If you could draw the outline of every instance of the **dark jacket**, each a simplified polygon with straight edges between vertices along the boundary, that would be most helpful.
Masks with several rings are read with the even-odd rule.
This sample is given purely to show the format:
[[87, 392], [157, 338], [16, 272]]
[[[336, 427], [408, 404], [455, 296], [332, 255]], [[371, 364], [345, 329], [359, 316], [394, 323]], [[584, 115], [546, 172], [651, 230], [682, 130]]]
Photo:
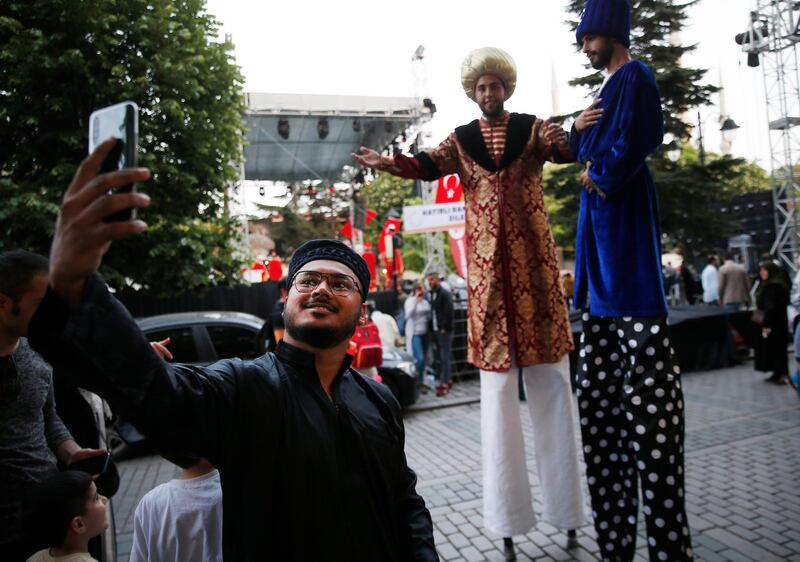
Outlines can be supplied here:
[[318, 380], [313, 355], [281, 342], [276, 351], [253, 361], [224, 360], [207, 367], [166, 364], [155, 353], [124, 307], [110, 295], [100, 277], [92, 277], [78, 311], [69, 313], [60, 297], [49, 291], [31, 324], [31, 340], [49, 361], [81, 375], [79, 383], [106, 398], [113, 407], [156, 442], [161, 449], [192, 453], [208, 459], [220, 471], [223, 491], [223, 553], [227, 561], [436, 561], [431, 519], [421, 497], [415, 492], [416, 474], [407, 466], [404, 450], [404, 431], [399, 406], [387, 389], [349, 369], [349, 361], [344, 361], [332, 387], [333, 401], [328, 398]]
[[454, 315], [452, 294], [446, 289], [440, 286], [437, 290], [430, 290], [428, 298], [431, 303], [432, 315], [432, 326], [439, 331], [443, 330], [447, 332], [452, 332]]
[[[755, 368], [760, 371], [768, 372], [773, 371], [777, 376], [788, 375], [787, 347], [789, 342], [789, 331], [787, 313], [787, 307], [790, 301], [788, 285], [784, 281], [771, 278], [767, 281], [760, 284], [756, 298], [756, 303], [759, 310], [763, 311], [763, 319], [762, 328], [769, 328], [770, 332], [766, 339], [757, 338], [757, 345], [755, 349]], [[776, 276], [782, 274], [777, 272]]]

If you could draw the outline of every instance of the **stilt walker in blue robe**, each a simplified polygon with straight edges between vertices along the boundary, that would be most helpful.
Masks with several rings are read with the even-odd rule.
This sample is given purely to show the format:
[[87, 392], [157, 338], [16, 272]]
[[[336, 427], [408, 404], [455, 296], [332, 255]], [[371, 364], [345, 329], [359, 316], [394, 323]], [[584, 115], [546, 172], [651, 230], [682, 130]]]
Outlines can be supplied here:
[[631, 59], [629, 51], [630, 7], [627, 0], [588, 0], [575, 37], [595, 69], [604, 71], [605, 79], [597, 98], [577, 119], [570, 138], [571, 151], [586, 168], [580, 178], [583, 186], [577, 232], [575, 302], [584, 312], [577, 381], [583, 445], [597, 537], [603, 560], [628, 561], [634, 559], [640, 485], [646, 523], [650, 561], [692, 561], [692, 551], [684, 498], [684, 422], [680, 372], [670, 343], [660, 261], [660, 233], [657, 191], [645, 160], [663, 141], [664, 125], [659, 92], [652, 69], [640, 61]]

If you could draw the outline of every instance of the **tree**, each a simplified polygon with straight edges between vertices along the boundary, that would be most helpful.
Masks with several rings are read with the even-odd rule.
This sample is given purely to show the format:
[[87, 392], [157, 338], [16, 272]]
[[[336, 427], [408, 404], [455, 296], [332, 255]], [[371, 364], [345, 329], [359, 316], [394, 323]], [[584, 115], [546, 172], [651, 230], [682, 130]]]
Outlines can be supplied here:
[[[662, 221], [661, 227], [669, 246], [684, 252], [690, 257], [697, 252], [704, 253], [709, 249], [701, 246], [698, 241], [714, 241], [725, 237], [736, 227], [726, 218], [720, 218], [711, 205], [750, 190], [769, 187], [765, 173], [757, 166], [736, 158], [709, 155], [705, 167], [701, 166], [694, 151], [686, 145], [694, 125], [681, 118], [692, 108], [710, 103], [710, 96], [719, 90], [715, 86], [699, 84], [707, 70], [684, 67], [681, 63], [682, 56], [696, 49], [698, 45], [671, 45], [669, 35], [682, 29], [686, 16], [686, 9], [697, 1], [653, 0], [633, 0], [631, 16], [631, 55], [647, 63], [654, 70], [661, 94], [664, 111], [666, 135], [665, 142], [675, 141], [684, 149], [678, 162], [670, 162], [663, 150], [651, 156], [649, 162], [659, 193]], [[557, 242], [567, 248], [574, 246], [580, 189], [577, 179], [581, 171], [578, 165], [552, 166], [545, 170], [545, 191], [549, 196], [547, 202]], [[600, 72], [592, 72], [569, 82], [596, 91], [602, 80]], [[568, 9], [576, 15], [581, 13], [586, 0], [568, 0]], [[574, 30], [579, 21], [573, 20], [568, 22]]]
[[[414, 180], [397, 177], [387, 173], [379, 173], [373, 181], [364, 186], [363, 190], [368, 208], [377, 212], [377, 218], [365, 229], [364, 238], [376, 244], [378, 236], [383, 226], [385, 215], [393, 209], [401, 213], [403, 205], [417, 205], [422, 204], [421, 198], [413, 195], [414, 191]], [[405, 243], [402, 250], [403, 260], [405, 269], [420, 272], [424, 270], [427, 258], [425, 246], [425, 235], [419, 234], [403, 235]], [[446, 244], [445, 249], [446, 264], [451, 270], [455, 270], [455, 265], [449, 248]]]
[[60, 200], [76, 168], [86, 154], [88, 119], [91, 110], [128, 99], [140, 105], [140, 164], [150, 168], [154, 178], [141, 188], [152, 196], [152, 205], [141, 213], [150, 228], [148, 233], [112, 246], [100, 271], [117, 290], [134, 284], [159, 295], [175, 294], [236, 280], [241, 259], [237, 255], [238, 222], [227, 213], [227, 190], [239, 177], [243, 137], [241, 73], [231, 60], [231, 43], [213, 41], [218, 23], [203, 11], [203, 0], [100, 0], [85, 2], [28, 0], [0, 3], [0, 139], [4, 148], [0, 153], [0, 185], [4, 202], [0, 210], [0, 249], [21, 247], [47, 254]]
[[337, 188], [316, 181], [285, 185], [287, 201], [284, 206], [257, 204], [256, 207], [271, 217], [281, 217], [270, 224], [269, 233], [273, 240], [281, 243], [284, 253], [288, 254], [308, 240], [319, 238], [336, 238], [339, 230], [348, 217], [350, 209], [350, 188]]

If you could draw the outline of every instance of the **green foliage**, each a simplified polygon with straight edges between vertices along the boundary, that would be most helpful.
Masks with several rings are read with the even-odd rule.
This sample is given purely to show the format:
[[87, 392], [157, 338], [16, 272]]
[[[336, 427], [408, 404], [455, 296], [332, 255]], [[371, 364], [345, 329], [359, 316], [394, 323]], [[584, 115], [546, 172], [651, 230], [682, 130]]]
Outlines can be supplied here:
[[[681, 67], [680, 59], [684, 54], [693, 51], [697, 46], [673, 46], [668, 43], [670, 33], [681, 29], [686, 18], [685, 11], [693, 2], [678, 3], [674, 0], [633, 0], [632, 5], [631, 53], [633, 57], [644, 61], [653, 68], [660, 88], [667, 132], [683, 140], [681, 156], [677, 162], [671, 162], [662, 150], [648, 160], [659, 192], [662, 229], [668, 248], [683, 251], [689, 258], [716, 249], [710, 246], [736, 232], [736, 225], [713, 209], [715, 204], [723, 204], [735, 195], [771, 187], [766, 172], [755, 164], [736, 158], [707, 154], [705, 167], [700, 165], [697, 151], [685, 143], [691, 132], [692, 125], [681, 120], [679, 116], [693, 107], [709, 104], [710, 96], [718, 88], [699, 84], [706, 70]], [[583, 168], [577, 165], [547, 166], [544, 173], [546, 202], [557, 244], [568, 250], [574, 247], [581, 186], [577, 180]], [[570, 83], [596, 89], [602, 81], [599, 71], [576, 79]], [[585, 0], [568, 0], [568, 8], [577, 16], [583, 8]], [[569, 22], [574, 30], [578, 21]]]
[[141, 214], [150, 227], [148, 234], [112, 246], [101, 271], [113, 286], [138, 285], [158, 295], [174, 294], [236, 280], [240, 261], [237, 255], [238, 222], [227, 214], [227, 188], [238, 179], [243, 138], [241, 75], [231, 59], [232, 44], [211, 42], [218, 26], [213, 17], [203, 12], [203, 0], [100, 0], [84, 2], [30, 0], [0, 3], [0, 139], [4, 148], [0, 155], [0, 184], [4, 203], [0, 212], [0, 249], [21, 247], [47, 254], [60, 198], [86, 152], [89, 114], [97, 108], [130, 99], [140, 106], [140, 164], [150, 168], [154, 178], [141, 188], [152, 196], [153, 204]]
[[[364, 234], [364, 240], [377, 244], [377, 240], [385, 221], [386, 214], [393, 209], [402, 214], [402, 206], [407, 205], [421, 204], [421, 199], [413, 197], [414, 180], [400, 178], [387, 173], [379, 173], [373, 181], [365, 185], [362, 191], [367, 208], [374, 210], [378, 214], [375, 218], [366, 228]], [[403, 252], [405, 261], [406, 248], [404, 247]]]
[[350, 189], [335, 189], [330, 192], [330, 186], [321, 184], [310, 187], [304, 184], [292, 184], [287, 187], [288, 202], [283, 206], [256, 205], [260, 210], [273, 217], [280, 215], [281, 219], [270, 223], [269, 232], [272, 239], [283, 244], [283, 250], [286, 255], [290, 254], [299, 246], [308, 240], [320, 238], [337, 238], [339, 229], [349, 216], [350, 206]]
[[545, 195], [545, 203], [548, 213], [556, 244], [568, 251], [574, 250], [576, 237], [577, 219], [580, 202], [579, 196], [581, 187], [577, 180], [581, 173], [583, 167], [578, 164], [562, 164], [560, 165], [547, 165], [543, 172], [543, 180]]
[[[387, 173], [380, 173], [372, 182], [366, 185], [363, 190], [367, 207], [377, 212], [377, 216], [365, 230], [364, 239], [377, 245], [377, 238], [383, 226], [386, 214], [393, 209], [401, 213], [403, 205], [418, 205], [423, 204], [421, 198], [413, 195], [414, 189], [414, 180], [399, 178]], [[420, 233], [415, 235], [404, 235], [404, 245], [402, 252], [405, 270], [422, 272], [426, 264], [425, 235]], [[455, 265], [449, 243], [445, 241], [445, 265], [451, 271], [456, 271]], [[438, 236], [446, 236], [442, 232]]]

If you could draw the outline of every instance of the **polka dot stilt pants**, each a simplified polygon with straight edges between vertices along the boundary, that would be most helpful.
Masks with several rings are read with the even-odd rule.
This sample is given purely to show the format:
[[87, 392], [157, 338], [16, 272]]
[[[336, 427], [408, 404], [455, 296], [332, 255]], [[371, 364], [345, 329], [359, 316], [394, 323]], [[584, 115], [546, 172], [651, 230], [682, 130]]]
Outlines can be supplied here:
[[630, 561], [634, 558], [639, 497], [639, 481], [647, 531], [650, 561], [685, 561], [693, 559], [684, 499], [683, 448], [684, 429], [683, 404], [679, 369], [674, 360], [665, 317], [641, 317], [603, 318], [584, 313], [577, 377], [577, 392], [587, 475], [596, 530], [603, 561]]

